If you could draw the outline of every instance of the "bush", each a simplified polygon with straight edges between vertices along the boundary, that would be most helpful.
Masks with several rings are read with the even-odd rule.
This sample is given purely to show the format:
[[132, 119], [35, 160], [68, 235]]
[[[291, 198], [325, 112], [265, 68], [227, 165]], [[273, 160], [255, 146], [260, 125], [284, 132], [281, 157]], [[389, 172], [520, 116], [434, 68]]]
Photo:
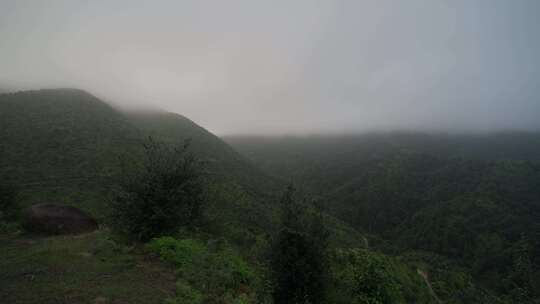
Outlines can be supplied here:
[[432, 303], [437, 302], [430, 293], [425, 283], [417, 271], [391, 257], [365, 249], [350, 248], [334, 250], [331, 255], [331, 272], [332, 288], [329, 302], [338, 304], [345, 303], [363, 304], [368, 303], [372, 304], [409, 303]]
[[147, 249], [156, 254], [163, 260], [174, 265], [179, 268], [183, 268], [196, 262], [197, 259], [207, 255], [207, 247], [202, 242], [191, 239], [186, 239], [178, 240], [172, 237], [161, 237], [152, 240], [147, 246]]
[[148, 143], [144, 145], [144, 161], [129, 170], [124, 169], [123, 179], [120, 184], [120, 188], [112, 202], [113, 219], [112, 226], [118, 231], [135, 240], [145, 241], [157, 236], [175, 233], [179, 228], [193, 226], [200, 217], [204, 203], [203, 194], [203, 185], [200, 169], [201, 162], [188, 152], [189, 141], [181, 148], [172, 148], [163, 144], [157, 143], [150, 138]]
[[194, 239], [175, 239], [171, 237], [162, 237], [154, 239], [147, 245], [147, 249], [160, 257], [164, 261], [172, 264], [176, 267], [178, 278], [176, 299], [170, 299], [168, 303], [253, 303], [255, 294], [254, 289], [257, 277], [254, 269], [243, 260], [226, 242], [212, 241], [212, 245], [207, 245], [201, 241]]
[[176, 284], [176, 294], [175, 298], [170, 298], [165, 301], [165, 304], [203, 304], [203, 295], [197, 290], [191, 287], [189, 284], [182, 280], [178, 280]]
[[398, 284], [395, 279], [391, 269], [392, 267], [389, 259], [366, 250], [358, 249], [340, 249], [335, 252], [333, 256], [333, 276], [335, 287], [333, 300], [337, 303], [371, 303], [375, 304], [392, 303], [401, 303], [405, 302], [400, 293]]
[[0, 219], [0, 233], [5, 234], [16, 234], [21, 232], [22, 228], [20, 227], [20, 223], [14, 222], [5, 222]]
[[3, 179], [4, 180], [0, 180], [0, 222], [5, 221], [10, 221], [14, 219], [18, 216], [20, 210], [16, 200], [17, 195], [17, 191], [16, 187], [7, 180]]

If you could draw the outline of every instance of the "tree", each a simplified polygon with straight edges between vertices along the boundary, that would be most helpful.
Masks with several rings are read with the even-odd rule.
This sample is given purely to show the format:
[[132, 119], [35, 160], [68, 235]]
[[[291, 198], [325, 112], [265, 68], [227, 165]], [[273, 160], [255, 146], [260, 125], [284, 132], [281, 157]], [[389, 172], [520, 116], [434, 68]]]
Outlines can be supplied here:
[[273, 245], [272, 252], [271, 267], [274, 274], [274, 287], [273, 296], [275, 304], [308, 303], [325, 303], [325, 287], [327, 279], [327, 266], [326, 251], [328, 234], [324, 227], [322, 213], [308, 217], [305, 205], [300, 204], [294, 197], [295, 189], [291, 184], [285, 191], [281, 200], [281, 213], [282, 220], [281, 227]]
[[522, 234], [519, 240], [515, 244], [513, 250], [513, 270], [510, 275], [510, 277], [515, 287], [511, 291], [512, 296], [516, 301], [525, 302], [530, 299], [532, 287], [531, 286], [533, 267], [530, 255], [530, 249], [529, 242], [525, 234]]
[[181, 227], [191, 227], [201, 216], [204, 203], [203, 192], [203, 182], [201, 178], [201, 162], [188, 152], [189, 141], [185, 142], [183, 146], [175, 148], [156, 142], [150, 138], [144, 146], [144, 157], [143, 162], [127, 170], [124, 163], [123, 167], [123, 178], [120, 184], [120, 189], [112, 202], [113, 227], [133, 239], [145, 241], [157, 236], [175, 233]]

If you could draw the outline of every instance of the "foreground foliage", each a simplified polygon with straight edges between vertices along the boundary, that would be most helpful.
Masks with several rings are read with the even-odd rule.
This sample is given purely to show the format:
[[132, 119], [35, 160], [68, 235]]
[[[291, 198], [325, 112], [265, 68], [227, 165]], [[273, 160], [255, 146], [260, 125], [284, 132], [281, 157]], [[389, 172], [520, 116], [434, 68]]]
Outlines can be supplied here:
[[436, 299], [430, 294], [426, 285], [416, 271], [387, 256], [364, 249], [351, 249], [337, 249], [331, 254], [332, 284], [330, 290], [330, 303], [343, 304], [374, 304], [407, 303], [433, 303]]
[[274, 285], [273, 295], [274, 303], [278, 304], [297, 303], [326, 303], [326, 298], [328, 269], [327, 256], [327, 234], [320, 217], [308, 217], [305, 210], [308, 206], [301, 204], [295, 196], [295, 189], [290, 185], [286, 190], [280, 202], [282, 210], [281, 226], [272, 247], [270, 267], [273, 273]]
[[0, 222], [5, 221], [12, 220], [17, 217], [19, 212], [19, 208], [18, 204], [16, 200], [17, 195], [17, 191], [16, 186], [6, 179], [0, 178]]
[[228, 303], [232, 304], [249, 303], [256, 303], [256, 290], [261, 297], [261, 285], [256, 269], [248, 264], [225, 240], [214, 240], [206, 243], [197, 239], [177, 239], [170, 237], [160, 237], [152, 240], [146, 247], [149, 251], [159, 256], [163, 260], [175, 266], [177, 277], [176, 297], [168, 299], [167, 303], [197, 304], [202, 303]]
[[148, 142], [144, 145], [145, 157], [144, 161], [136, 167], [134, 172], [126, 170], [118, 192], [111, 204], [112, 210], [112, 223], [117, 230], [136, 240], [148, 240], [156, 236], [174, 233], [181, 227], [193, 225], [201, 216], [204, 202], [203, 191], [203, 184], [200, 174], [200, 163], [192, 154], [188, 153], [188, 141], [183, 147], [173, 148], [156, 142], [150, 138]]
[[18, 191], [15, 185], [6, 179], [0, 178], [0, 233], [6, 233], [13, 232], [17, 231], [19, 227], [19, 223], [16, 221], [20, 215], [20, 207], [17, 200]]

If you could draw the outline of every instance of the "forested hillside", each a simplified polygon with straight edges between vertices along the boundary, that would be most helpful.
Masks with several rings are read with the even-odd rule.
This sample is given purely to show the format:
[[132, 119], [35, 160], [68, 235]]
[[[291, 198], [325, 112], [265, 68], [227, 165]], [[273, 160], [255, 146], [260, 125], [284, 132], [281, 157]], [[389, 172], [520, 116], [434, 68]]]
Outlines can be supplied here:
[[[187, 140], [190, 149], [205, 165], [205, 176], [210, 186], [207, 194], [213, 203], [208, 208], [216, 225], [215, 229], [244, 241], [255, 238], [252, 228], [259, 233], [271, 227], [275, 210], [272, 203], [278, 196], [284, 184], [260, 170], [219, 138], [181, 115], [159, 111], [129, 112], [119, 111], [85, 91], [72, 89], [54, 89], [50, 90], [26, 91], [0, 95], [0, 173], [20, 188], [20, 201], [23, 206], [37, 203], [58, 201], [80, 207], [101, 218], [107, 215], [111, 191], [117, 183], [122, 162], [137, 162], [142, 155], [143, 145], [151, 136], [155, 141], [173, 145], [183, 145]], [[340, 223], [335, 224], [341, 230], [354, 232]], [[348, 239], [352, 235], [343, 231], [341, 238]]]
[[[526, 303], [538, 299], [540, 240], [540, 166], [538, 162], [540, 135], [533, 133], [505, 133], [486, 135], [370, 134], [361, 136], [265, 137], [226, 137], [224, 141], [181, 115], [157, 111], [122, 112], [81, 90], [59, 89], [0, 94], [0, 164], [2, 200], [14, 197], [5, 184], [17, 188], [16, 202], [20, 208], [42, 202], [74, 205], [94, 215], [105, 230], [80, 242], [80, 247], [112, 260], [140, 259], [142, 254], [112, 241], [116, 236], [104, 228], [119, 223], [122, 215], [110, 215], [127, 173], [125, 166], [136, 168], [147, 157], [160, 162], [164, 155], [149, 155], [155, 145], [169, 148], [187, 146], [187, 151], [202, 163], [199, 200], [206, 202], [196, 229], [164, 235], [148, 243], [150, 252], [179, 270], [175, 300], [182, 302], [185, 297], [194, 297], [205, 303], [224, 301], [228, 297], [252, 303], [266, 302], [277, 291], [287, 295], [289, 282], [281, 292], [273, 280], [299, 267], [300, 273], [310, 273], [320, 261], [327, 269], [325, 276], [315, 277], [323, 287], [311, 287], [315, 293], [324, 289], [324, 297], [332, 303], [348, 303], [353, 299], [362, 303], [427, 303], [441, 301], [451, 303]], [[80, 257], [62, 240], [40, 242], [27, 250], [40, 250], [39, 259], [55, 259], [67, 255], [77, 261]], [[169, 181], [163, 184], [152, 174], [136, 183], [156, 182], [148, 189], [149, 202], [158, 204], [152, 210], [165, 207], [171, 195], [162, 196], [156, 187], [170, 187]], [[279, 202], [282, 191], [291, 181], [299, 191], [289, 204], [298, 204], [289, 216], [283, 218], [283, 204]], [[4, 240], [8, 255], [4, 256], [10, 275], [16, 276], [19, 263], [11, 262], [22, 246], [9, 237]], [[153, 219], [146, 214], [152, 209], [140, 209], [138, 222], [130, 224], [135, 230]], [[10, 297], [18, 294], [23, 282], [11, 281]], [[280, 259], [275, 260], [276, 240], [284, 241]], [[229, 286], [227, 290], [209, 288], [209, 284]], [[51, 267], [72, 267], [68, 265], [53, 266], [50, 261], [39, 260]], [[0, 222], [3, 230], [10, 231], [11, 224]], [[115, 264], [87, 266], [107, 269]], [[293, 254], [300, 248], [307, 251], [299, 257]], [[167, 211], [159, 211], [156, 216], [167, 216]], [[303, 263], [315, 263], [306, 270]], [[48, 248], [52, 243], [63, 250]], [[51, 278], [43, 277], [45, 287]]]
[[[22, 299], [30, 303], [43, 300], [50, 301], [70, 291], [78, 301], [100, 299], [102, 293], [136, 302], [153, 294], [165, 297], [170, 292], [140, 289], [144, 273], [159, 271], [146, 268], [155, 266], [140, 261], [150, 252], [178, 270], [176, 293], [171, 301], [185, 302], [184, 296], [206, 303], [264, 303], [272, 292], [271, 274], [276, 272], [266, 265], [281, 221], [279, 199], [286, 183], [265, 173], [220, 139], [183, 116], [161, 112], [120, 112], [83, 90], [57, 89], [0, 94], [1, 183], [2, 205], [14, 203], [21, 208], [41, 202], [76, 206], [96, 217], [102, 228], [100, 232], [79, 238], [51, 238], [32, 240], [18, 239], [17, 222], [9, 222], [9, 218], [0, 217], [0, 242], [4, 248], [1, 265], [7, 271], [0, 279], [4, 298], [15, 302]], [[185, 229], [152, 241], [147, 250], [141, 251], [116, 240], [117, 236], [108, 230], [120, 222], [120, 218], [111, 216], [111, 202], [115, 200], [125, 174], [123, 165], [134, 166], [142, 161], [150, 138], [156, 143], [165, 147], [180, 147], [189, 142], [188, 151], [203, 163], [203, 199], [206, 203], [197, 230]], [[324, 293], [333, 303], [348, 303], [351, 298], [373, 301], [429, 303], [433, 298], [421, 276], [417, 275], [417, 267], [407, 262], [366, 249], [366, 238], [350, 225], [328, 214], [321, 213], [324, 231], [328, 231], [328, 243], [314, 244], [316, 248], [329, 246], [323, 253], [328, 261]], [[302, 195], [298, 217], [308, 218], [316, 213], [310, 191], [301, 191]], [[89, 278], [99, 276], [108, 270], [111, 287], [101, 284], [93, 291], [88, 290], [89, 281], [79, 276], [85, 272]], [[37, 276], [40, 286], [36, 294], [23, 293], [27, 282], [25, 273]], [[54, 284], [56, 274], [49, 269], [64, 269], [61, 276], [73, 284], [64, 285]], [[151, 284], [168, 284], [166, 271], [151, 279]], [[145, 210], [135, 210], [143, 216], [134, 228], [153, 218]], [[357, 284], [366, 285], [361, 291], [356, 289]], [[303, 226], [304, 222], [294, 224], [295, 229]], [[20, 268], [31, 269], [21, 275]], [[282, 272], [291, 271], [286, 266]], [[140, 292], [142, 298], [134, 297]], [[129, 280], [121, 279], [126, 274]]]
[[[0, 95], [0, 135], [2, 156], [0, 162], [2, 173], [28, 190], [28, 194], [37, 193], [51, 199], [68, 195], [64, 199], [82, 206], [94, 195], [95, 200], [103, 200], [104, 187], [119, 174], [119, 158], [132, 157], [136, 158], [141, 152], [141, 145], [150, 135], [159, 141], [166, 141], [178, 144], [190, 138], [192, 150], [208, 164], [208, 174], [223, 178], [225, 172], [230, 172], [234, 177], [227, 180], [240, 183], [243, 187], [261, 191], [264, 183], [272, 184], [272, 179], [267, 178], [221, 140], [182, 116], [165, 113], [122, 113], [93, 96], [81, 90], [59, 89], [55, 90], [28, 91]], [[77, 197], [78, 190], [90, 194]], [[94, 209], [91, 200], [88, 208]]]
[[[283, 179], [296, 181], [320, 196], [328, 212], [373, 236], [371, 244], [384, 251], [409, 259], [427, 262], [436, 268], [442, 264], [453, 265], [442, 268], [461, 269], [457, 272], [472, 276], [477, 285], [504, 297], [513, 298], [522, 292], [531, 297], [537, 297], [540, 257], [540, 167], [537, 162], [540, 149], [540, 135], [533, 133], [502, 133], [486, 135], [375, 134], [349, 137], [301, 137], [275, 138], [231, 137], [225, 139], [232, 145], [270, 173]], [[435, 290], [444, 298], [451, 299], [457, 297], [448, 286], [435, 286]], [[478, 289], [471, 294], [481, 293]]]

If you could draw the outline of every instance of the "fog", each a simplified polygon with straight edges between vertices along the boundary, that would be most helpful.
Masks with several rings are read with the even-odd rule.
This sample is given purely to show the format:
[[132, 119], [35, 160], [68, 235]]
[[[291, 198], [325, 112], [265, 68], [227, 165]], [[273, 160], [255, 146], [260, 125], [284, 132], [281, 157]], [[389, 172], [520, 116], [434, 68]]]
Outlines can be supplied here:
[[81, 88], [122, 107], [135, 108], [159, 108], [183, 114], [217, 134], [289, 134], [355, 132], [376, 130], [478, 131], [540, 129], [540, 0], [389, 1], [156, 1], [39, 1], [1, 0], [0, 5], [0, 89], [29, 89], [59, 87]]

